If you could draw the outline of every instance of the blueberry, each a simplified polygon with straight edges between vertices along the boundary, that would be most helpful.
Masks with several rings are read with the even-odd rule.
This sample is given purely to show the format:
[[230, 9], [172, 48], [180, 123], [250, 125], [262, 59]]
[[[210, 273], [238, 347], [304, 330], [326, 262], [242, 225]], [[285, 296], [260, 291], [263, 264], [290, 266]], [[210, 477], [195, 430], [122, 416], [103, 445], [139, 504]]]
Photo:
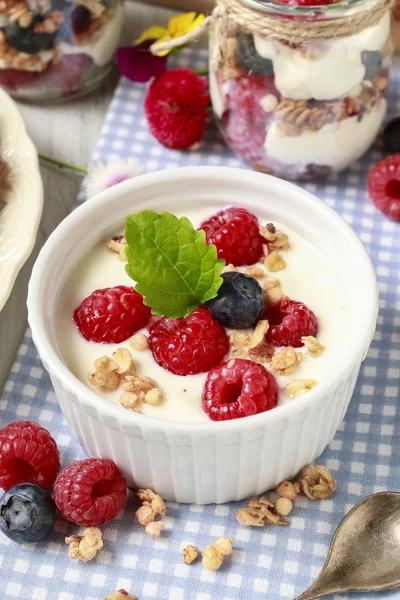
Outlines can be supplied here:
[[385, 127], [382, 135], [383, 139], [383, 143], [386, 151], [391, 154], [400, 153], [400, 117], [397, 117], [388, 123]]
[[253, 35], [251, 34], [237, 33], [237, 39], [236, 57], [240, 65], [250, 74], [254, 74], [264, 76], [274, 75], [273, 64], [270, 59], [266, 59], [260, 56], [257, 51], [254, 44]]
[[34, 30], [35, 25], [42, 22], [42, 17], [35, 15], [30, 26], [26, 28], [22, 28], [18, 25], [17, 21], [11, 22], [5, 27], [4, 31], [9, 44], [19, 51], [29, 54], [35, 54], [48, 49], [51, 47], [58, 32], [48, 33], [36, 33]]
[[3, 495], [0, 499], [0, 530], [8, 537], [12, 540], [18, 543], [30, 543], [38, 541], [46, 537], [53, 526], [55, 515], [55, 507], [52, 498], [48, 492], [36, 484], [27, 483], [13, 486], [7, 491]]
[[361, 61], [365, 68], [364, 80], [370, 80], [374, 78], [379, 72], [382, 66], [382, 59], [381, 54], [377, 51], [361, 51]]
[[265, 304], [263, 291], [259, 283], [253, 278], [245, 274], [238, 272], [230, 272], [222, 274], [223, 282], [218, 292], [218, 296], [205, 304], [215, 319], [225, 326], [236, 329], [244, 329], [253, 326], [263, 315]]

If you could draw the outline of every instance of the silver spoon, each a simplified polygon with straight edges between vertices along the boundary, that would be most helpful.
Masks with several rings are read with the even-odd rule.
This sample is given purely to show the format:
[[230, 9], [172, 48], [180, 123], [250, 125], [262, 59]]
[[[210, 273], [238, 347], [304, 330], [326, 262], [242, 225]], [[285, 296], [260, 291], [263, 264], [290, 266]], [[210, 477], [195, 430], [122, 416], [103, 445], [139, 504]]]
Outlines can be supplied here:
[[294, 600], [312, 600], [329, 594], [353, 592], [374, 592], [393, 589], [400, 586], [400, 493], [394, 492], [379, 492], [366, 498], [352, 509], [345, 517], [338, 527], [333, 538], [324, 567], [316, 581], [302, 594]]

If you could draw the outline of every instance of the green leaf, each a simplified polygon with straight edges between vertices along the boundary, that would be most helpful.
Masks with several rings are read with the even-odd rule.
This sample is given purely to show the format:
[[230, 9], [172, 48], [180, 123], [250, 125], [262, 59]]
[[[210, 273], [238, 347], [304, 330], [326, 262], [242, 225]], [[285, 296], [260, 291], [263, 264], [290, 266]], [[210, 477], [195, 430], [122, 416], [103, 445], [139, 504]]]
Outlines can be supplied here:
[[145, 304], [152, 308], [152, 312], [172, 318], [185, 317], [202, 304], [215, 297], [222, 282], [221, 273], [226, 262], [222, 259], [217, 259], [217, 251], [215, 245], [207, 245], [204, 231], [196, 231], [186, 217], [179, 218], [168, 212], [158, 213], [148, 210], [128, 215], [125, 233], [127, 243], [126, 254], [128, 261], [125, 272], [137, 282], [136, 290], [143, 295]]

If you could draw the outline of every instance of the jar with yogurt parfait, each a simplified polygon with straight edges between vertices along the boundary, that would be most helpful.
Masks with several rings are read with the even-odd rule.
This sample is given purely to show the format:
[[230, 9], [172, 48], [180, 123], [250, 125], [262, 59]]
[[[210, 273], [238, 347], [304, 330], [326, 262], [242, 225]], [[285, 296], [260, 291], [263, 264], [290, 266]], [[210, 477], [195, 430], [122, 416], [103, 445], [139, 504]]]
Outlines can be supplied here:
[[221, 132], [231, 149], [255, 169], [289, 179], [313, 179], [342, 170], [360, 158], [373, 143], [380, 129], [386, 113], [389, 65], [392, 52], [391, 29], [392, 0], [349, 0], [332, 4], [329, 0], [316, 0], [312, 7], [309, 0], [266, 1], [262, 0], [220, 0], [212, 18], [210, 56], [210, 87], [213, 109]]
[[118, 45], [123, 23], [123, 11], [122, 0], [0, 0], [0, 85], [15, 98], [24, 100], [40, 102], [64, 99], [90, 91], [99, 85], [111, 70], [115, 51]]

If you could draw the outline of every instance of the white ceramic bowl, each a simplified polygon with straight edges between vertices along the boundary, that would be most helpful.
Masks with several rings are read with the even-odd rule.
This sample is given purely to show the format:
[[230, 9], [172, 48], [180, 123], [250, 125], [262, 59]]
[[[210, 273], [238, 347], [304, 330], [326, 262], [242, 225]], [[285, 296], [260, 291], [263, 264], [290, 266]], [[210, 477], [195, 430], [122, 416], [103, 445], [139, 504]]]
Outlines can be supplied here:
[[42, 213], [43, 201], [43, 191], [39, 168], [37, 151], [27, 134], [22, 117], [15, 103], [4, 90], [0, 89], [0, 160], [6, 164], [9, 170], [10, 188], [5, 195], [6, 204], [0, 213], [0, 310], [3, 308], [10, 294], [19, 271], [29, 256], [34, 246]]
[[[353, 391], [361, 363], [365, 356], [374, 332], [377, 312], [377, 291], [374, 273], [369, 257], [359, 239], [341, 217], [314, 196], [292, 184], [273, 177], [246, 170], [211, 167], [190, 167], [147, 174], [118, 185], [98, 195], [74, 211], [55, 231], [44, 246], [33, 270], [28, 297], [29, 320], [35, 345], [52, 380], [57, 397], [66, 418], [88, 456], [109, 457], [115, 461], [127, 477], [129, 485], [154, 488], [165, 498], [186, 503], [220, 503], [237, 500], [266, 491], [283, 479], [292, 477], [306, 464], [316, 459], [332, 439], [345, 413]], [[128, 213], [147, 208], [157, 210], [183, 208], [191, 203], [210, 204], [210, 213], [216, 204], [245, 206], [266, 219], [283, 223], [305, 237], [323, 253], [341, 275], [351, 311], [351, 328], [343, 342], [343, 352], [329, 377], [299, 399], [259, 415], [227, 422], [187, 423], [161, 420], [130, 412], [98, 396], [77, 379], [65, 365], [58, 346], [56, 325], [63, 286], [70, 273], [92, 246], [121, 229]]]

